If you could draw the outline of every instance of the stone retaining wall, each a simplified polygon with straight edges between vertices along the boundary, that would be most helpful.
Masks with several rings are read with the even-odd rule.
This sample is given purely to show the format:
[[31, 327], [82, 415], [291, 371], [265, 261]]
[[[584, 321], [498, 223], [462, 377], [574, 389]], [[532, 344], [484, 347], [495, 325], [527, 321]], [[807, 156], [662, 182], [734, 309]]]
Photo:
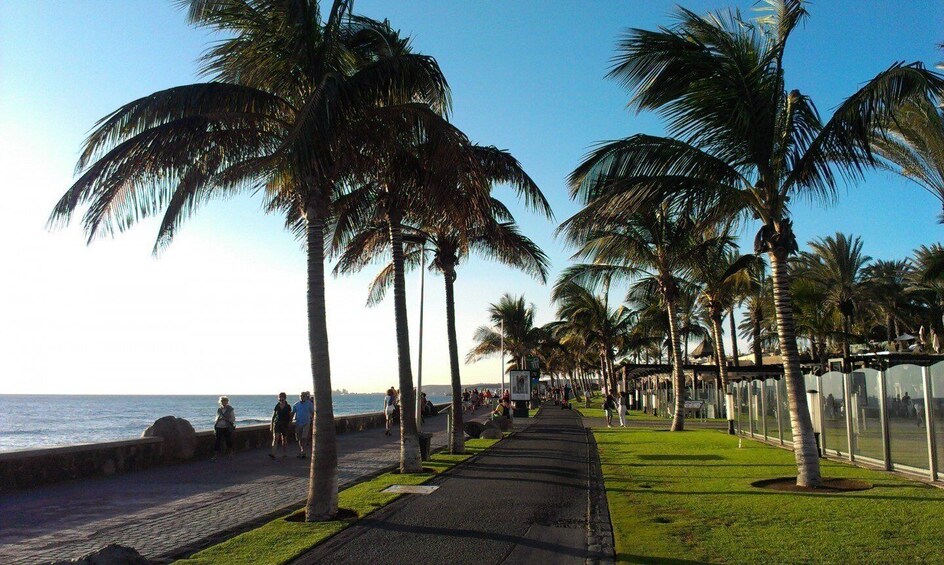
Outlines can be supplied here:
[[[145, 469], [169, 463], [163, 455], [163, 439], [155, 437], [133, 439], [103, 443], [82, 444], [59, 447], [15, 451], [0, 453], [0, 492], [33, 487], [67, 480], [109, 475]], [[239, 427], [234, 434], [234, 446], [237, 452], [271, 445], [272, 438], [269, 424]], [[335, 417], [335, 429], [338, 434], [361, 431], [384, 426], [385, 420], [382, 412]], [[213, 450], [215, 435], [212, 430], [196, 432], [197, 442], [194, 458], [209, 457]], [[436, 405], [439, 410], [444, 409], [448, 404]], [[294, 442], [294, 433], [289, 433], [289, 439]]]

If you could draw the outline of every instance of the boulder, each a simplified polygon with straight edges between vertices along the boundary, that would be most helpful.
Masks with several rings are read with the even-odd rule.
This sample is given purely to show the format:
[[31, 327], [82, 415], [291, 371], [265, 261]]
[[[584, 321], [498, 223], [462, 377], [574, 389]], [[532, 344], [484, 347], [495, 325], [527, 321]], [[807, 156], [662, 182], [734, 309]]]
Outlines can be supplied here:
[[466, 434], [472, 438], [479, 438], [486, 427], [484, 424], [474, 421], [470, 421], [463, 424], [463, 428]]
[[502, 431], [496, 427], [486, 427], [483, 431], [479, 437], [483, 439], [502, 439], [503, 435]]
[[513, 428], [513, 420], [510, 418], [504, 417], [500, 417], [493, 420], [497, 425], [500, 430], [504, 432], [507, 431], [511, 431]]
[[196, 433], [189, 421], [173, 416], [166, 416], [157, 420], [143, 432], [142, 437], [159, 437], [163, 439], [163, 458], [171, 460], [185, 460], [190, 459], [194, 456], [197, 443]]
[[116, 544], [111, 544], [76, 559], [70, 560], [62, 560], [51, 563], [50, 565], [150, 565], [151, 561], [143, 557], [133, 548]]

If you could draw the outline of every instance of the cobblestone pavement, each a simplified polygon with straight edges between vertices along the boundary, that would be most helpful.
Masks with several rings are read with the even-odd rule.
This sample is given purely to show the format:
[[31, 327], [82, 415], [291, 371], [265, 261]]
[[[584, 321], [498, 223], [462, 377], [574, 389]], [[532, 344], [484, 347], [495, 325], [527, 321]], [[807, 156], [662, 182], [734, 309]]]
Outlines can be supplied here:
[[[264, 448], [240, 453], [233, 459], [222, 458], [214, 462], [203, 460], [109, 477], [58, 484], [0, 495], [0, 563], [7, 565], [32, 564], [78, 557], [110, 543], [132, 546], [147, 558], [157, 558], [287, 507], [302, 502], [307, 491], [309, 460], [295, 459], [294, 446], [289, 446], [290, 457], [272, 461]], [[398, 435], [385, 437], [382, 429], [338, 435], [339, 477], [341, 486], [396, 464], [399, 458]], [[427, 420], [423, 431], [433, 432], [433, 448], [446, 445], [446, 419], [445, 415]], [[482, 408], [474, 416], [480, 420], [487, 416], [489, 410]]]

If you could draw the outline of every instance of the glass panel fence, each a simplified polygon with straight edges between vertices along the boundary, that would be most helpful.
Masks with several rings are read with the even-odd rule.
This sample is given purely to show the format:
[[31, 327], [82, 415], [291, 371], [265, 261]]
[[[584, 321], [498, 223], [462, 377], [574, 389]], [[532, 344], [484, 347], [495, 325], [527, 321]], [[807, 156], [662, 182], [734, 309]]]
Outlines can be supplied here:
[[904, 465], [920, 469], [929, 469], [925, 407], [924, 403], [925, 395], [921, 367], [910, 365], [895, 365], [886, 371], [886, 401], [891, 459], [893, 465]]
[[779, 411], [781, 420], [783, 424], [782, 428], [783, 432], [782, 442], [792, 443], [792, 430], [786, 386], [786, 378], [781, 378], [777, 383], [779, 391]]
[[750, 425], [749, 390], [749, 381], [741, 381], [739, 384], [739, 407], [739, 420], [742, 433], [746, 434], [750, 434]]
[[779, 413], [777, 399], [777, 380], [770, 378], [762, 382], [765, 395], [765, 411], [766, 435], [769, 440], [780, 441], [780, 435], [778, 417]]
[[944, 477], [944, 470], [941, 468], [944, 463], [944, 362], [940, 362], [930, 367], [931, 387], [931, 409], [933, 414], [938, 472], [938, 478]]
[[848, 377], [849, 381], [850, 407], [853, 437], [853, 451], [856, 456], [870, 458], [879, 462], [884, 461], [884, 447], [882, 441], [882, 427], [880, 414], [881, 410], [879, 381], [880, 375], [878, 371], [871, 369], [860, 369], [852, 372]]
[[848, 455], [848, 442], [845, 407], [844, 374], [839, 372], [829, 372], [821, 376], [821, 395], [823, 399], [822, 428], [821, 440], [826, 453], [844, 457]]
[[761, 386], [761, 381], [752, 380], [750, 383], [751, 395], [752, 425], [752, 431], [754, 435], [763, 436], [763, 408]]

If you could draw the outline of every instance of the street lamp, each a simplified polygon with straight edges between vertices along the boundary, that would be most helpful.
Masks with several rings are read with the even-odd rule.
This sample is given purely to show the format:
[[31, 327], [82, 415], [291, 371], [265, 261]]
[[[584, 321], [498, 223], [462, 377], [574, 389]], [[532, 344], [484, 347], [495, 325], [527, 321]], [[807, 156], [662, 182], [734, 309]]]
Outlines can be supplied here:
[[418, 345], [417, 389], [416, 400], [416, 420], [417, 430], [421, 430], [422, 426], [422, 411], [423, 407], [422, 394], [422, 378], [423, 332], [424, 308], [425, 286], [426, 252], [425, 241], [421, 251], [420, 292], [419, 330]]

